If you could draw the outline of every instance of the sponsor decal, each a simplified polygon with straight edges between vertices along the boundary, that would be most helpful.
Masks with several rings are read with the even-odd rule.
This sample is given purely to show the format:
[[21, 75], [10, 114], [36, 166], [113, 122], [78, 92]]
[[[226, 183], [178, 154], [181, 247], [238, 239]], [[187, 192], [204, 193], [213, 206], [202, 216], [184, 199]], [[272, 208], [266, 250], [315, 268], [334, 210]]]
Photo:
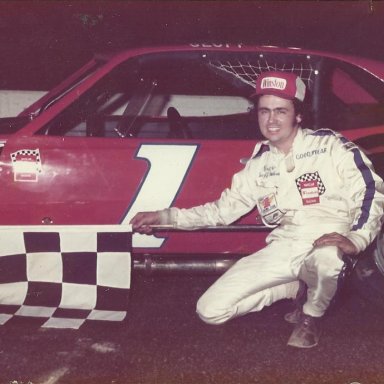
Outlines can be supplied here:
[[296, 159], [298, 159], [298, 160], [307, 158], [318, 155], [323, 154], [324, 154], [327, 152], [327, 148], [322, 148], [320, 149], [316, 149], [302, 153], [296, 155]]
[[277, 208], [277, 204], [275, 195], [276, 194], [272, 193], [259, 199], [259, 204], [263, 214], [268, 212], [273, 209], [275, 209]]
[[284, 214], [283, 212], [278, 209], [276, 197], [274, 192], [269, 194], [264, 196], [258, 199], [258, 206], [259, 212], [265, 224], [270, 225], [276, 225], [281, 218]]
[[303, 175], [296, 179], [296, 184], [302, 199], [303, 205], [307, 205], [318, 204], [320, 201], [320, 196], [325, 193], [326, 189], [322, 181], [318, 172], [312, 173], [307, 173]]
[[263, 216], [264, 223], [268, 225], [276, 226], [281, 218], [283, 217], [285, 213], [277, 209], [277, 210], [274, 211], [267, 215]]
[[40, 156], [39, 149], [24, 149], [17, 151], [10, 154], [13, 169], [14, 177], [14, 181], [21, 182], [38, 182], [38, 176], [42, 171], [41, 157]]
[[261, 89], [272, 88], [272, 89], [283, 90], [286, 88], [287, 82], [285, 79], [274, 77], [266, 77], [262, 80], [261, 85]]

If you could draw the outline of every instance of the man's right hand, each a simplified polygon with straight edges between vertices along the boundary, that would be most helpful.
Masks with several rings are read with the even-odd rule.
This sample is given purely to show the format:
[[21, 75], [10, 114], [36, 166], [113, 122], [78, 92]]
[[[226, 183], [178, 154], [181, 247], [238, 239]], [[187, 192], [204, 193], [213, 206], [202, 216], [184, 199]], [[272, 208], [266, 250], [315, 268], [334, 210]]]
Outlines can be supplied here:
[[153, 225], [158, 225], [161, 223], [160, 214], [158, 211], [151, 211], [149, 212], [140, 212], [135, 215], [131, 220], [130, 223], [132, 226], [133, 231], [136, 232], [144, 234], [152, 234], [154, 229], [150, 226]]

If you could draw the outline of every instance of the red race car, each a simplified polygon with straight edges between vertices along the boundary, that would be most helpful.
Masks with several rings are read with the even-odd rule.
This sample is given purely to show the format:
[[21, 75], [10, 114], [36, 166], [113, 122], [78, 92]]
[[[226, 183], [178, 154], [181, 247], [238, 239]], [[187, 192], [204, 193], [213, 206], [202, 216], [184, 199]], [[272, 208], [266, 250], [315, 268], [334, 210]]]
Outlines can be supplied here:
[[[232, 175], [243, 167], [260, 135], [250, 98], [256, 78], [261, 71], [272, 70], [292, 71], [300, 75], [309, 89], [313, 114], [308, 124], [313, 128], [327, 127], [338, 131], [361, 146], [372, 160], [379, 174], [384, 175], [384, 63], [356, 57], [291, 48], [221, 44], [193, 44], [186, 46], [133, 49], [114, 55], [97, 56], [78, 71], [15, 118], [2, 119], [0, 130], [1, 155], [0, 192], [0, 225], [77, 224], [127, 224], [137, 211], [156, 210], [171, 206], [188, 207], [216, 199], [230, 183]], [[268, 229], [263, 226], [256, 210], [229, 227], [204, 229], [190, 232], [161, 229], [154, 236], [134, 235], [133, 246], [136, 257], [187, 256], [192, 259], [231, 255], [238, 256], [253, 252], [263, 246]]]

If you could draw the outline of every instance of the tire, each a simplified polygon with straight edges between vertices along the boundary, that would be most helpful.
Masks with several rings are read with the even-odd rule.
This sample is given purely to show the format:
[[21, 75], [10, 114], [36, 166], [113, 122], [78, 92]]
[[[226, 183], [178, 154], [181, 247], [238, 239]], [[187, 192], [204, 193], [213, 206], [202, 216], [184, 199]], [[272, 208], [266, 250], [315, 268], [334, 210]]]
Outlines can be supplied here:
[[382, 229], [376, 241], [361, 257], [357, 263], [352, 276], [352, 284], [360, 296], [378, 306], [384, 309], [384, 231]]

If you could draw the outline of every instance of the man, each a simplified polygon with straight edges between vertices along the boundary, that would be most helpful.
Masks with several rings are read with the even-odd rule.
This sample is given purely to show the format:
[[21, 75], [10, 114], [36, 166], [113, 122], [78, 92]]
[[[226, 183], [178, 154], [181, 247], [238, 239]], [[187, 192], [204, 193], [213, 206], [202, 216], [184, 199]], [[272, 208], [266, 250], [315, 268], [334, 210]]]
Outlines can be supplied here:
[[253, 154], [243, 170], [234, 175], [230, 189], [226, 189], [217, 201], [188, 209], [172, 208], [154, 212], [138, 213], [131, 221], [134, 230], [143, 233], [151, 233], [151, 225], [170, 224], [182, 228], [210, 225], [226, 225], [238, 219], [256, 206], [265, 224], [276, 227], [267, 238], [266, 247], [251, 255], [241, 259], [224, 274], [202, 295], [197, 304], [197, 313], [207, 323], [220, 324], [234, 317], [260, 310], [278, 300], [288, 298], [296, 299], [299, 305], [293, 312], [286, 315], [284, 319], [296, 325], [288, 341], [289, 346], [307, 348], [317, 346], [320, 334], [319, 322], [329, 305], [337, 289], [337, 279], [343, 265], [342, 254], [357, 255], [369, 245], [380, 230], [384, 204], [383, 181], [373, 172], [370, 162], [355, 145], [331, 130], [323, 129], [316, 131], [300, 128], [303, 117], [301, 110], [306, 90], [304, 82], [293, 73], [275, 72], [264, 72], [256, 81], [255, 102], [260, 130], [266, 140], [256, 144]]

